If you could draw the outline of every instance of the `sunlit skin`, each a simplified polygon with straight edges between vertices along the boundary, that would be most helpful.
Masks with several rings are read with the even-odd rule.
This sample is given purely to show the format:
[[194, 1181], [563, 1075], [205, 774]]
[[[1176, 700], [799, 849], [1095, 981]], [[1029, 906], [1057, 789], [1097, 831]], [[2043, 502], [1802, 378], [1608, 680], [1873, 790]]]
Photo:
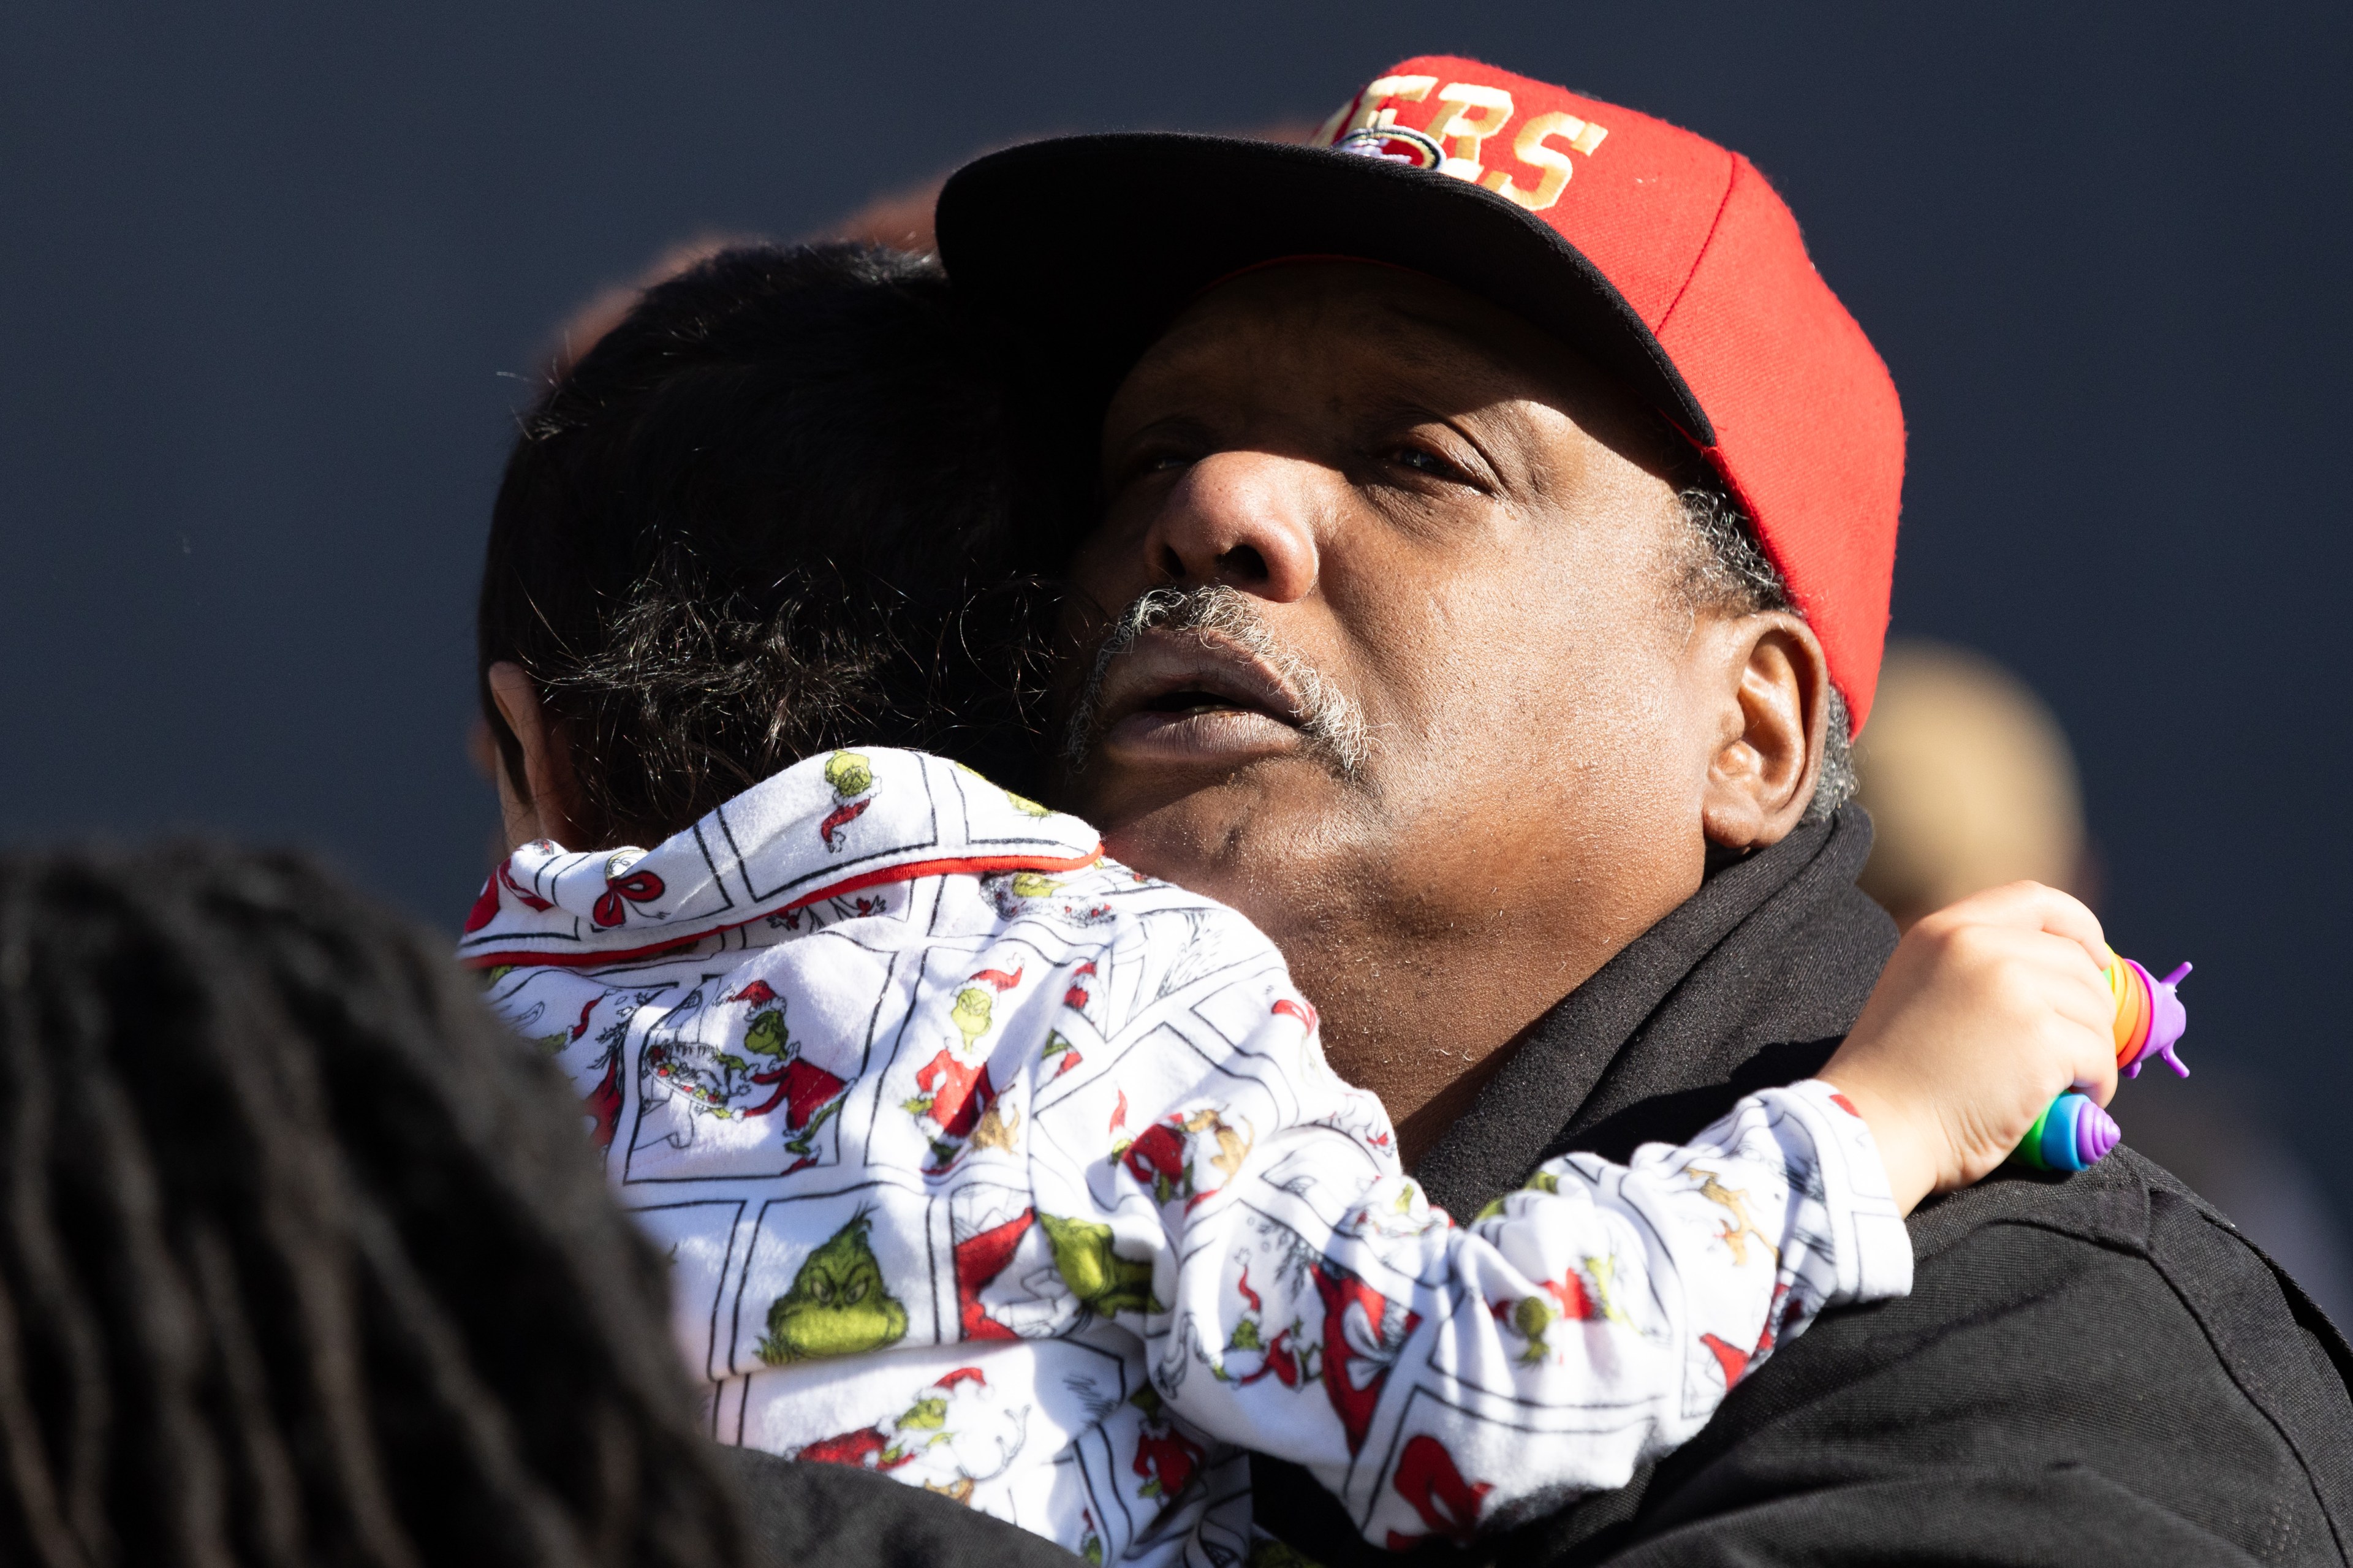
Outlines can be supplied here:
[[1372, 744], [1351, 779], [1306, 747], [1263, 670], [1188, 637], [1150, 633], [1106, 685], [1105, 729], [1084, 766], [1060, 780], [1063, 799], [1100, 826], [1120, 860], [1235, 905], [1273, 936], [1320, 1010], [1332, 1065], [1388, 1105], [1409, 1162], [1461, 1110], [1528, 1025], [1698, 888], [1709, 859], [1776, 843], [1799, 821], [1820, 763], [1828, 678], [1819, 643], [1794, 616], [1694, 614], [1678, 590], [1687, 545], [1661, 427], [1613, 383], [1528, 324], [1434, 279], [1373, 265], [1317, 261], [1247, 273], [1196, 301], [1132, 371], [1109, 407], [1101, 447], [1107, 510], [1073, 560], [1073, 632], [1091, 642], [1108, 615], [1154, 585], [1222, 583], [1251, 596], [1271, 630], [1364, 709]]

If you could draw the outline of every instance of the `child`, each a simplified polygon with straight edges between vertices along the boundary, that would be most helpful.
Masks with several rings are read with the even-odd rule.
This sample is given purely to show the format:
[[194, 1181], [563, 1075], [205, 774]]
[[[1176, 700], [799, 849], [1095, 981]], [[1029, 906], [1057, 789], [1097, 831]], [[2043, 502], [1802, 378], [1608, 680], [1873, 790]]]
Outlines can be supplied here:
[[[1305, 1463], [1379, 1545], [1469, 1534], [1605, 1486], [1694, 1434], [1746, 1370], [1827, 1305], [1902, 1293], [1911, 1268], [1902, 1215], [1931, 1188], [1983, 1173], [1984, 1138], [1961, 1150], [1938, 1118], [2019, 1131], [2056, 1089], [2114, 1071], [2103, 1033], [2086, 1027], [2014, 1046], [1952, 1005], [1935, 964], [1883, 999], [1829, 1071], [1874, 1118], [1819, 1080], [1753, 1096], [1684, 1148], [1646, 1147], [1629, 1168], [1572, 1155], [1466, 1227], [1430, 1206], [1398, 1167], [1382, 1108], [1323, 1065], [1312, 1005], [1290, 986], [1279, 952], [1239, 914], [1103, 860], [1095, 834], [935, 755], [825, 741], [859, 731], [805, 649], [902, 700], [865, 720], [864, 732], [919, 738], [958, 704], [922, 694], [923, 637], [881, 647], [855, 597], [786, 594], [786, 658], [772, 605], [707, 606], [744, 584], [790, 583], [807, 557], [839, 544], [923, 626], [1011, 566], [1002, 507], [926, 524], [921, 489], [993, 437], [994, 403], [968, 422], [931, 417], [941, 450], [923, 469], [889, 462], [890, 436], [838, 407], [820, 452], [793, 410], [742, 395], [756, 373], [789, 405], [828, 374], [867, 389], [873, 421], [904, 420], [893, 377], [943, 378], [937, 333], [902, 339], [929, 362], [809, 352], [945, 305], [920, 268], [859, 252], [726, 256], [656, 291], [551, 394], [509, 469], [485, 591], [484, 662], [511, 764], [501, 784], [518, 849], [485, 886], [460, 945], [501, 1014], [575, 1076], [612, 1179], [675, 1260], [677, 1332], [726, 1441], [886, 1471], [1029, 1527], [1098, 1561], [1231, 1560], [1249, 1547], [1244, 1445]], [[693, 757], [694, 720], [733, 690], [733, 788], [682, 823], [632, 752]], [[647, 433], [713, 400], [676, 395], [714, 362], [735, 371], [729, 439], [681, 443], [702, 510], [669, 510]], [[704, 670], [681, 660], [669, 708], [595, 649], [675, 650], [681, 618], [702, 627]], [[2081, 933], [2071, 980], [2094, 994], [2097, 930], [2039, 905], [1986, 919]], [[711, 567], [698, 528], [726, 535], [736, 568], [686, 590], [628, 552]], [[532, 647], [495, 611], [518, 584], [549, 634]], [[651, 823], [656, 848], [569, 852], [554, 841], [613, 844]], [[971, 668], [1003, 679], [1019, 660], [982, 644]], [[951, 367], [975, 386], [1001, 384], [976, 359]], [[799, 684], [796, 701], [771, 701], [761, 680]], [[858, 485], [810, 483], [823, 458]], [[763, 509], [808, 509], [797, 531]]]

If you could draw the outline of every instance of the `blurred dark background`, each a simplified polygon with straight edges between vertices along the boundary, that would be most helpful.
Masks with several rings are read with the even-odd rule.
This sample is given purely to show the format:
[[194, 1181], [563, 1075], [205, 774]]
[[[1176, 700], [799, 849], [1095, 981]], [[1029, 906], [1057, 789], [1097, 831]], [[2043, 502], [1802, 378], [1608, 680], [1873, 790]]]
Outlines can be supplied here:
[[1791, 200], [1820, 265], [1891, 363], [1913, 432], [1895, 626], [1991, 652], [2042, 693], [2074, 743], [2110, 933], [2158, 968], [2195, 958], [2189, 1060], [2299, 1166], [2321, 1212], [2353, 1220], [2334, 1177], [2353, 1070], [2333, 985], [2349, 931], [2340, 785], [2349, 768], [2342, 494], [2327, 468], [2348, 411], [2353, 120], [2344, 110], [2353, 9], [2330, 5], [1650, 6], [1324, 5], [470, 5], [20, 6], [0, 18], [0, 834], [16, 838], [195, 826], [314, 845], [416, 912], [452, 926], [480, 879], [495, 806], [469, 762], [471, 595], [486, 513], [510, 428], [557, 320], [674, 242], [715, 231], [801, 237], [990, 145], [1041, 132], [1120, 127], [1241, 129], [1321, 117], [1381, 66], [1417, 51], [1464, 51], [1666, 117], [1747, 152]]

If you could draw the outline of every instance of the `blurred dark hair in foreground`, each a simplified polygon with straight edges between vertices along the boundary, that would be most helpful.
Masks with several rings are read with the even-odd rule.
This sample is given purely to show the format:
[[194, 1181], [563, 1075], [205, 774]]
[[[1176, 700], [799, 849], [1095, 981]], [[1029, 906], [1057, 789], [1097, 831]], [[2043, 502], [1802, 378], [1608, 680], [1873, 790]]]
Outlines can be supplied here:
[[738, 1510], [670, 1347], [663, 1266], [610, 1199], [585, 1146], [572, 1098], [489, 1018], [437, 941], [379, 910], [300, 858], [188, 847], [137, 857], [86, 853], [0, 856], [0, 1562], [40, 1564], [707, 1564], [740, 1561]]

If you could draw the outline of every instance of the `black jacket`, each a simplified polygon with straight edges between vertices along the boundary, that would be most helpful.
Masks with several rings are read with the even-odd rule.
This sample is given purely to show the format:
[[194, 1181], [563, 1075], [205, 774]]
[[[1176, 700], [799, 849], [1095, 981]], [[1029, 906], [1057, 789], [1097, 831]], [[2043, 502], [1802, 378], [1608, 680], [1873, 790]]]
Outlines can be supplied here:
[[[1632, 1482], [1466, 1551], [1424, 1549], [1448, 1563], [1997, 1563], [2148, 1567], [2190, 1563], [2345, 1563], [2353, 1542], [2353, 1353], [2308, 1298], [2211, 1207], [2128, 1147], [2073, 1177], [2011, 1172], [1921, 1207], [1910, 1222], [1917, 1265], [1908, 1299], [1828, 1313], [1739, 1384], [1702, 1435]], [[1520, 1184], [1544, 1157], [1576, 1148], [1622, 1159], [1641, 1141], [1686, 1137], [1752, 1088], [1801, 1078], [1819, 1067], [1858, 1013], [1895, 942], [1892, 922], [1852, 885], [1870, 847], [1869, 819], [1852, 808], [1719, 874], [1555, 1008], [1416, 1172], [1435, 1200], [1461, 1215]], [[1327, 1565], [1401, 1560], [1362, 1547], [1335, 1503], [1295, 1469], [1261, 1458], [1254, 1465], [1261, 1520]]]

